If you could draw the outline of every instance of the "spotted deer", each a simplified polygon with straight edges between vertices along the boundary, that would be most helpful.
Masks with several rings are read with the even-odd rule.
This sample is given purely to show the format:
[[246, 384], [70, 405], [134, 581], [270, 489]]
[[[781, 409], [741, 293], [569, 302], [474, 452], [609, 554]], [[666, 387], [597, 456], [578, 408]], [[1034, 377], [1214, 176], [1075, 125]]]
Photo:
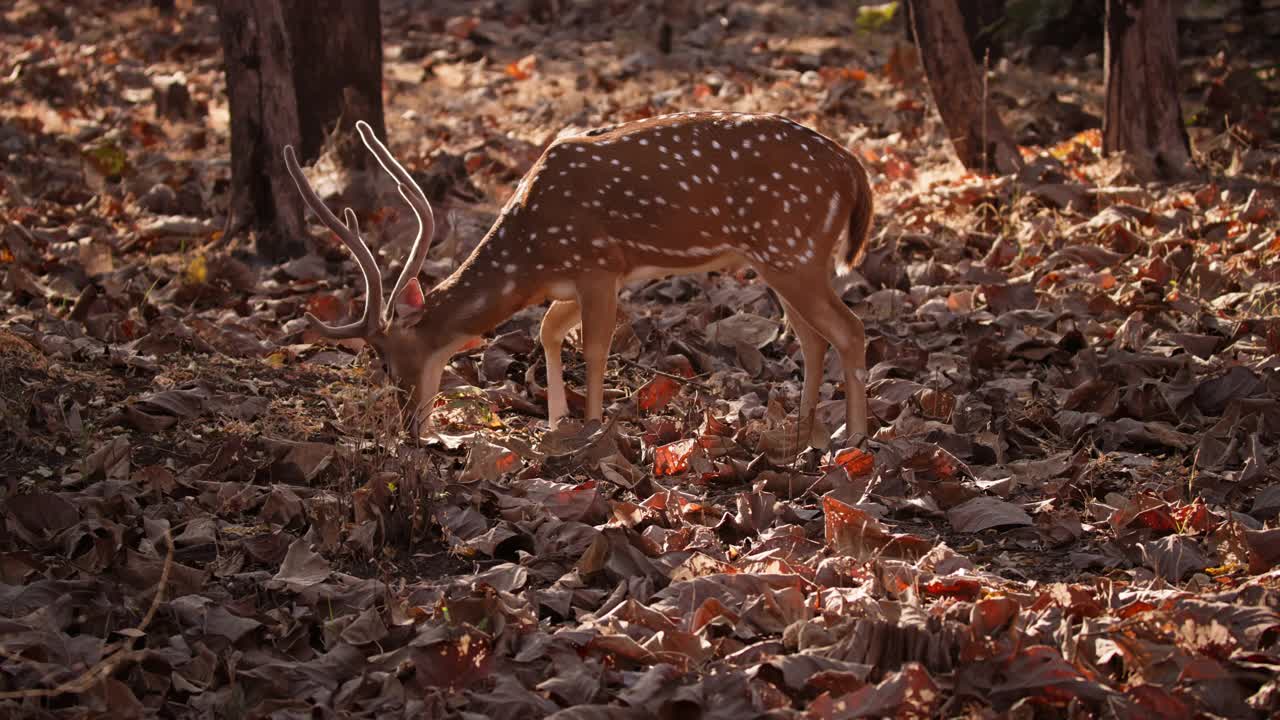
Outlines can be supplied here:
[[445, 367], [454, 352], [527, 306], [552, 300], [539, 329], [547, 367], [547, 404], [551, 427], [568, 414], [560, 351], [568, 331], [580, 324], [586, 367], [586, 419], [602, 419], [604, 373], [614, 328], [618, 289], [623, 283], [685, 273], [751, 267], [776, 294], [801, 347], [805, 368], [799, 411], [802, 421], [810, 418], [817, 402], [827, 344], [835, 346], [843, 368], [849, 436], [867, 432], [864, 326], [831, 286], [832, 270], [846, 271], [861, 261], [872, 217], [872, 194], [862, 164], [837, 142], [786, 118], [773, 115], [697, 112], [645, 119], [556, 139], [533, 165], [475, 250], [451, 275], [425, 294], [417, 279], [434, 230], [432, 210], [420, 188], [363, 121], [356, 126], [365, 145], [394, 180], [418, 220], [418, 234], [385, 308], [381, 273], [349, 207], [343, 223], [331, 213], [306, 180], [290, 148], [284, 149], [285, 164], [306, 203], [349, 249], [363, 273], [366, 301], [360, 319], [333, 327], [308, 314], [309, 322], [326, 338], [363, 338], [375, 349], [388, 373], [406, 394], [413, 432], [428, 416]]

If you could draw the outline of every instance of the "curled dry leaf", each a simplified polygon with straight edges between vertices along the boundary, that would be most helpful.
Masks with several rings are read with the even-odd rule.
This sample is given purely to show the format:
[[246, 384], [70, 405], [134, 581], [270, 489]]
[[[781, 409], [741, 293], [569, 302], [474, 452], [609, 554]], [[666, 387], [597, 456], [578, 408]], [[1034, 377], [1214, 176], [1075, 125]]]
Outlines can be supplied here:
[[778, 337], [779, 326], [776, 321], [753, 314], [740, 312], [718, 321], [708, 324], [705, 332], [707, 339], [729, 347], [734, 347], [740, 344], [753, 349], [761, 349]]
[[815, 704], [818, 708], [829, 710], [824, 715], [832, 718], [897, 717], [923, 718], [932, 717], [941, 701], [941, 690], [924, 667], [917, 663], [907, 663], [901, 670], [891, 673], [880, 684], [865, 687], [834, 700], [824, 695]]
[[996, 498], [981, 496], [967, 501], [948, 510], [947, 517], [954, 529], [960, 532], [973, 533], [996, 527], [1033, 525], [1033, 520], [1023, 509], [1011, 503]]
[[290, 545], [278, 572], [274, 575], [273, 580], [280, 583], [285, 587], [295, 592], [299, 592], [326, 580], [331, 572], [329, 562], [312, 550], [306, 540], [298, 539]]
[[865, 512], [828, 495], [823, 498], [825, 538], [827, 545], [835, 552], [863, 560], [882, 555], [888, 557], [917, 557], [926, 553], [929, 543], [922, 538], [906, 534], [892, 534], [886, 526]]

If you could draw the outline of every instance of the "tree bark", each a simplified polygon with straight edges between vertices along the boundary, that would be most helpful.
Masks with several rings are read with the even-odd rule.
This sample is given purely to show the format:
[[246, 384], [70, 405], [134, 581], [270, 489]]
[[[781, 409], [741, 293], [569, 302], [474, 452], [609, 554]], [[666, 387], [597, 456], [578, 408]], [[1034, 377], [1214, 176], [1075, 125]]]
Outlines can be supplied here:
[[971, 55], [961, 16], [955, 0], [911, 0], [908, 5], [916, 42], [932, 94], [958, 157], [970, 171], [1009, 173], [1017, 171], [1023, 164], [1015, 143], [992, 104], [984, 102], [983, 72]]
[[231, 118], [232, 180], [231, 214], [234, 223], [228, 230], [243, 228], [256, 230], [256, 251], [267, 260], [277, 261], [301, 255], [306, 250], [302, 203], [282, 163], [283, 146], [293, 144], [302, 164], [316, 159], [327, 138], [337, 128], [339, 158], [348, 167], [363, 168], [368, 161], [364, 153], [355, 152], [354, 122], [363, 119], [381, 136], [386, 136], [381, 93], [382, 53], [379, 3], [362, 0], [218, 0], [219, 26], [223, 48]]
[[1107, 0], [1106, 12], [1105, 67], [1105, 109], [1103, 123], [1103, 153], [1108, 154], [1123, 151], [1132, 159], [1137, 173], [1143, 177], [1185, 177], [1191, 170], [1189, 141], [1183, 121], [1178, 92], [1175, 7], [1173, 0]]

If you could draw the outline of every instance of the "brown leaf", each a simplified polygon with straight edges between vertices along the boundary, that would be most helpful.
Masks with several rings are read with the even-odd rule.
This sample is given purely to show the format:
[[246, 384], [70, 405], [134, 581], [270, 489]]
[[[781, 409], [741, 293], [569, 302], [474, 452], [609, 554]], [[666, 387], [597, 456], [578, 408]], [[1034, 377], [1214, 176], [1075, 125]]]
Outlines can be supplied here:
[[611, 578], [651, 577], [655, 579], [664, 575], [637, 545], [644, 544], [634, 530], [622, 528], [606, 527], [593, 541], [591, 545], [578, 561], [576, 566], [584, 575], [606, 570]]
[[1120, 418], [1099, 426], [1098, 430], [1103, 448], [1111, 449], [1131, 445], [1140, 447], [1155, 446], [1169, 447], [1184, 450], [1195, 447], [1197, 437], [1175, 430], [1169, 423], [1157, 421], [1145, 422], [1130, 418]]
[[566, 708], [547, 716], [545, 720], [647, 720], [652, 714], [638, 707], [627, 707], [615, 705], [595, 704], [582, 704]]
[[470, 627], [441, 626], [433, 628], [427, 626], [416, 640], [411, 643], [409, 656], [414, 666], [414, 681], [422, 689], [438, 688], [459, 689], [470, 687], [491, 677], [494, 667], [494, 660], [489, 637]]
[[1244, 535], [1249, 553], [1249, 566], [1250, 572], [1257, 574], [1265, 573], [1280, 565], [1280, 529], [1258, 530], [1245, 530]]
[[298, 442], [280, 439], [270, 439], [265, 442], [275, 458], [262, 472], [273, 482], [283, 484], [308, 485], [322, 472], [327, 468], [333, 459], [334, 448], [331, 444], [310, 442]]
[[1018, 601], [1010, 597], [990, 597], [975, 602], [972, 608], [970, 616], [970, 624], [977, 636], [989, 636], [1009, 627], [1020, 611], [1020, 607]]
[[777, 338], [780, 327], [776, 321], [746, 312], [739, 312], [724, 319], [708, 324], [705, 331], [706, 339], [731, 347], [741, 344], [757, 349], [763, 348]]
[[1210, 564], [1196, 541], [1184, 535], [1171, 535], [1157, 540], [1141, 544], [1139, 548], [1147, 566], [1159, 575], [1170, 582], [1178, 582], [1191, 573], [1207, 568]]
[[823, 497], [824, 533], [827, 546], [834, 552], [860, 559], [869, 559], [881, 554], [890, 557], [917, 557], [927, 551], [928, 542], [911, 535], [891, 533], [887, 527], [864, 511], [842, 502], [829, 494]]
[[1228, 402], [1234, 399], [1249, 397], [1262, 388], [1262, 383], [1256, 374], [1247, 368], [1239, 365], [1233, 365], [1224, 374], [1201, 383], [1196, 389], [1194, 397], [1197, 407], [1207, 415], [1221, 415], [1225, 409]]
[[1194, 715], [1186, 703], [1171, 691], [1157, 685], [1146, 683], [1131, 687], [1126, 690], [1127, 699], [1136, 706], [1133, 717], [1147, 717], [1160, 718], [1164, 720], [1192, 720]]
[[256, 561], [265, 565], [274, 566], [282, 562], [287, 553], [289, 548], [296, 539], [293, 535], [285, 532], [275, 532], [252, 535], [243, 539], [241, 545], [245, 552]]
[[34, 545], [42, 546], [56, 534], [75, 524], [79, 519], [79, 512], [74, 504], [61, 495], [49, 493], [31, 493], [9, 497], [4, 504], [10, 527], [21, 534], [25, 541]]
[[304, 539], [300, 538], [291, 544], [278, 572], [271, 578], [294, 592], [299, 592], [328, 579], [330, 572], [329, 562], [310, 549], [310, 544]]
[[948, 520], [957, 531], [972, 533], [995, 527], [1033, 525], [1033, 520], [1024, 510], [1016, 505], [993, 497], [979, 496], [952, 508], [947, 513]]
[[542, 717], [555, 712], [560, 707], [542, 695], [524, 687], [520, 680], [511, 675], [497, 675], [492, 691], [485, 692], [474, 691], [469, 694], [468, 706], [485, 717], [497, 720], [521, 720], [525, 718]]
[[146, 395], [126, 405], [125, 413], [130, 423], [136, 428], [145, 432], [158, 432], [170, 427], [182, 419], [194, 418], [202, 414], [210, 394], [208, 389], [201, 385], [196, 385]]
[[258, 628], [262, 627], [262, 623], [255, 620], [234, 615], [224, 606], [220, 604], [211, 604], [205, 613], [203, 629], [212, 635], [224, 638], [234, 644]]
[[117, 436], [109, 442], [101, 446], [86, 458], [81, 466], [81, 473], [84, 481], [92, 481], [100, 479], [123, 479], [128, 477], [130, 472], [130, 460], [131, 446], [127, 437]]
[[928, 672], [920, 663], [906, 663], [899, 671], [890, 674], [876, 686], [868, 686], [844, 696], [834, 703], [833, 713], [828, 717], [839, 719], [873, 717], [927, 718], [933, 716], [942, 699], [941, 691]]
[[259, 516], [263, 522], [272, 523], [282, 526], [288, 526], [303, 518], [303, 508], [301, 499], [287, 486], [276, 485], [272, 487], [265, 500]]
[[995, 695], [1011, 699], [1030, 697], [1040, 697], [1052, 700], [1063, 700], [1076, 696], [1083, 697], [1095, 702], [1100, 701], [1112, 694], [1097, 682], [1085, 678], [1079, 670], [1062, 658], [1058, 650], [1044, 645], [1035, 645], [1025, 648], [1011, 659], [1003, 674], [1005, 679], [990, 690]]
[[365, 610], [350, 624], [341, 631], [341, 639], [356, 646], [379, 642], [386, 638], [389, 632], [383, 620], [380, 612], [372, 607]]
[[482, 480], [495, 480], [505, 474], [520, 470], [523, 466], [518, 455], [506, 447], [489, 442], [483, 439], [477, 439], [469, 446], [466, 465], [458, 479], [461, 483], [472, 483]]

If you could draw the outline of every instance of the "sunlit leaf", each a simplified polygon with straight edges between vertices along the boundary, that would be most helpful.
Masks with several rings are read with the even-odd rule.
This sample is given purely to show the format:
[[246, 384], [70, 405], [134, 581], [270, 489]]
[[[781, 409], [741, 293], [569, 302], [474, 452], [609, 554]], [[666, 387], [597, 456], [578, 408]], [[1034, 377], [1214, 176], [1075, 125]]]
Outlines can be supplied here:
[[108, 142], [103, 142], [84, 151], [84, 157], [98, 174], [108, 178], [116, 178], [124, 174], [128, 167], [128, 159], [125, 151], [115, 144]]
[[869, 475], [874, 468], [874, 456], [858, 448], [845, 448], [835, 454], [834, 463], [844, 468], [850, 477], [858, 477]]
[[537, 56], [530, 54], [505, 66], [504, 71], [506, 75], [516, 80], [526, 80], [532, 77], [537, 68]]
[[661, 476], [678, 474], [687, 470], [688, 459], [696, 446], [696, 440], [691, 438], [660, 446], [655, 449], [654, 474]]
[[209, 271], [207, 261], [204, 255], [195, 255], [187, 264], [184, 271], [184, 278], [188, 285], [198, 285], [205, 284], [208, 280]]
[[335, 296], [331, 294], [316, 294], [307, 299], [306, 311], [310, 313], [323, 322], [331, 323], [340, 319], [343, 315], [343, 309], [341, 301]]
[[664, 375], [657, 375], [638, 390], [638, 407], [645, 412], [654, 412], [660, 410], [667, 405], [670, 401], [680, 390], [680, 383]]
[[856, 24], [859, 29], [868, 32], [874, 32], [879, 30], [893, 19], [899, 7], [899, 3], [895, 1], [876, 5], [860, 6], [857, 11]]
[[497, 408], [483, 389], [470, 386], [461, 386], [439, 393], [434, 402], [433, 421], [438, 421], [449, 427], [483, 427], [495, 429], [505, 426], [497, 412]]

